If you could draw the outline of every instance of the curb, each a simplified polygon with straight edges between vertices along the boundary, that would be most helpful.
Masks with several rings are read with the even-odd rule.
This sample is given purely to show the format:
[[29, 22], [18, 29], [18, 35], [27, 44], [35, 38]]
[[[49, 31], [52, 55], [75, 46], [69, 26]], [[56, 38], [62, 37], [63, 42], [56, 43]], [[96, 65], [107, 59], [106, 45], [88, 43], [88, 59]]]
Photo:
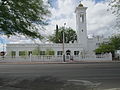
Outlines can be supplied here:
[[95, 64], [93, 63], [97, 64], [96, 63], [100, 64], [105, 63], [120, 63], [120, 61], [101, 61], [103, 62], [97, 61], [83, 61], [77, 62], [73, 61], [75, 62], [0, 62], [0, 64]]

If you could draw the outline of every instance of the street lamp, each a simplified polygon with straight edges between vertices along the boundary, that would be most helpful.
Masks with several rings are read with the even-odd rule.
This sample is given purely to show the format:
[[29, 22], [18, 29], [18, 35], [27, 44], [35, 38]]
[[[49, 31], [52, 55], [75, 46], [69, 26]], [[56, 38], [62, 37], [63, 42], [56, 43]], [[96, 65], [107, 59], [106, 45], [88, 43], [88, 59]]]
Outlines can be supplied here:
[[63, 35], [63, 60], [65, 63], [65, 53], [64, 49], [65, 37], [64, 32], [66, 24], [65, 22], [64, 24]]

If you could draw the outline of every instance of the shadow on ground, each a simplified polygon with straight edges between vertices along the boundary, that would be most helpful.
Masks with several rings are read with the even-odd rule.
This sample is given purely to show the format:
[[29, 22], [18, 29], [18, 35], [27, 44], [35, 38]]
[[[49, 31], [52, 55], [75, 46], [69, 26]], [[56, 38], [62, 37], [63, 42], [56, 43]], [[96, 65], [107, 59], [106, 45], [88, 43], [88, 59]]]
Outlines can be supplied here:
[[10, 78], [6, 77], [8, 78], [0, 78], [0, 90], [98, 90], [97, 87], [100, 84], [98, 83], [93, 83], [89, 81], [79, 80], [61, 80], [55, 77], [48, 76], [44, 76], [42, 77], [28, 78], [27, 76], [26, 78], [24, 77]]

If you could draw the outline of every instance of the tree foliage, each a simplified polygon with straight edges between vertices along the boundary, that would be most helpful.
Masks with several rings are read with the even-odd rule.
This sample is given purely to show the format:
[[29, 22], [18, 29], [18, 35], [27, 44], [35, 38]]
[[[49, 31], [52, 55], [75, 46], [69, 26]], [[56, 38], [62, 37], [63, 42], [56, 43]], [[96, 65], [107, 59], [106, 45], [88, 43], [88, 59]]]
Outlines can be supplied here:
[[68, 28], [60, 27], [59, 29], [55, 31], [55, 34], [51, 35], [49, 38], [49, 40], [55, 43], [63, 43], [63, 32], [64, 30], [64, 35], [65, 43], [73, 42], [72, 43], [76, 40], [77, 40], [77, 36], [75, 31], [71, 28], [70, 27]]
[[8, 36], [13, 35], [23, 35], [33, 38], [41, 38], [41, 36], [38, 29], [34, 26], [39, 23], [40, 27], [41, 26], [46, 24], [46, 15], [47, 17], [50, 13], [47, 6], [43, 3], [43, 0], [3, 0], [1, 1], [0, 2], [0, 33]]
[[115, 50], [120, 50], [120, 34], [118, 35], [112, 36], [109, 41], [108, 43], [103, 43], [99, 46], [100, 47], [96, 49], [95, 52], [98, 53], [104, 53], [108, 52], [106, 53], [110, 52], [114, 54]]
[[55, 55], [55, 51], [51, 49], [47, 49], [45, 53], [45, 55]]
[[113, 14], [115, 14], [117, 18], [116, 21], [116, 27], [120, 28], [120, 0], [110, 0], [109, 7], [110, 5], [110, 10], [111, 10]]
[[111, 36], [110, 43], [110, 44], [114, 46], [114, 50], [120, 50], [120, 34], [116, 35], [112, 37]]
[[38, 47], [36, 48], [32, 51], [32, 55], [40, 55], [40, 48]]
[[105, 53], [114, 52], [114, 46], [110, 44], [107, 44], [103, 43], [99, 46], [100, 47], [96, 49], [95, 52], [99, 54], [101, 53]]

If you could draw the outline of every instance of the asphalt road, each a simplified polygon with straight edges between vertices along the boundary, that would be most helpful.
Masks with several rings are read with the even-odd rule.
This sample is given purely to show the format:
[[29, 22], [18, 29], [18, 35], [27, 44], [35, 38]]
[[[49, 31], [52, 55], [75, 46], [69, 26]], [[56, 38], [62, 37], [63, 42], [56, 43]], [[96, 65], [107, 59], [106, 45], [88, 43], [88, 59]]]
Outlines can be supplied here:
[[[120, 90], [120, 68], [120, 63], [115, 63], [109, 62], [111, 63], [90, 63], [72, 64], [19, 64], [0, 64], [0, 90]], [[112, 89], [114, 88], [119, 88], [119, 89]]]

